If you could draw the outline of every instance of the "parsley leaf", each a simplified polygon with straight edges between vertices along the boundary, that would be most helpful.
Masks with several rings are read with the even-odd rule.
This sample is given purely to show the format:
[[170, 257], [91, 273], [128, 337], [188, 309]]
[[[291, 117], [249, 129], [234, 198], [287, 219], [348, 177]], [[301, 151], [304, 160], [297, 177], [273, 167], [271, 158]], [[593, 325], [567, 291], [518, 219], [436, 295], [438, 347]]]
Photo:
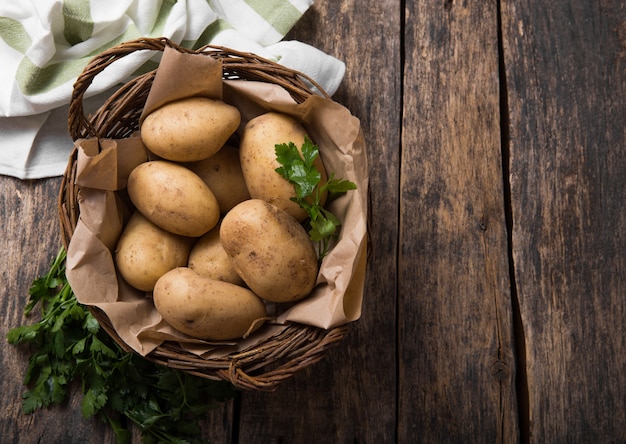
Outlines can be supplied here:
[[318, 155], [317, 149], [307, 137], [302, 148], [302, 158], [296, 145], [292, 142], [275, 146], [276, 154], [278, 161], [282, 166], [275, 170], [294, 185], [297, 199], [304, 199], [313, 193], [321, 178], [321, 173], [315, 168], [314, 163]]
[[80, 383], [83, 395], [81, 410], [85, 418], [97, 416], [110, 425], [115, 434], [118, 443], [129, 443], [131, 435], [129, 425], [134, 424], [140, 429], [144, 443], [199, 443], [199, 418], [218, 403], [236, 396], [237, 392], [231, 384], [223, 381], [211, 381], [151, 362], [135, 354], [124, 351], [100, 326], [89, 310], [77, 301], [65, 277], [65, 250], [61, 249], [46, 275], [33, 281], [29, 292], [30, 298], [23, 312], [28, 316], [39, 305], [41, 309], [39, 321], [9, 329], [7, 341], [12, 345], [29, 344], [33, 353], [29, 359], [23, 382], [27, 387], [22, 396], [23, 413], [29, 414], [48, 406], [61, 403], [66, 399], [71, 383]]
[[333, 172], [326, 182], [321, 184], [321, 173], [315, 166], [315, 162], [319, 156], [319, 149], [306, 135], [301, 150], [292, 142], [275, 145], [276, 159], [281, 166], [274, 170], [294, 186], [295, 194], [292, 200], [300, 205], [308, 214], [308, 232], [311, 240], [318, 243], [318, 257], [320, 262], [324, 258], [330, 249], [331, 240], [336, 240], [341, 222], [337, 217], [323, 206], [321, 197], [327, 194], [329, 202], [347, 191], [356, 189], [357, 185], [346, 179], [335, 179]]

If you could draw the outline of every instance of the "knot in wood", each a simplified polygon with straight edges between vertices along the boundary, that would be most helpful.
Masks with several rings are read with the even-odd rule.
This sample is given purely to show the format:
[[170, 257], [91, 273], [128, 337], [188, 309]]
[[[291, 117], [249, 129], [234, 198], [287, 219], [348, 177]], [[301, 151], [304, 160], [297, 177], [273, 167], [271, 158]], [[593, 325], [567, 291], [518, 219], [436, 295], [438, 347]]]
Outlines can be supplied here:
[[497, 360], [490, 366], [491, 375], [497, 379], [501, 381], [505, 380], [509, 380], [511, 376], [511, 369], [509, 365], [505, 362], [501, 360]]

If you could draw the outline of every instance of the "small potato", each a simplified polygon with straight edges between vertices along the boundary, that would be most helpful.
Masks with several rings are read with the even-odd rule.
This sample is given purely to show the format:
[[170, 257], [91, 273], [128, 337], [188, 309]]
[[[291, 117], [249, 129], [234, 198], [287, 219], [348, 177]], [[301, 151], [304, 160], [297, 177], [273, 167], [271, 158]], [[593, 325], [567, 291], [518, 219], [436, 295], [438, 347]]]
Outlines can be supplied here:
[[130, 199], [139, 211], [147, 218], [160, 227], [175, 234], [191, 237], [198, 237], [204, 234], [214, 227], [219, 220], [220, 214], [219, 206], [215, 197], [203, 180], [190, 170], [178, 164], [167, 161], [149, 161], [141, 164], [134, 169], [129, 176], [127, 188]]
[[148, 149], [158, 156], [168, 160], [182, 162], [190, 162], [208, 158], [218, 151], [238, 128], [241, 120], [240, 111], [235, 107], [227, 104], [222, 101], [201, 97], [191, 97], [166, 104], [147, 115], [141, 126], [141, 138]]
[[243, 281], [234, 269], [230, 258], [220, 243], [219, 232], [219, 227], [215, 227], [198, 240], [191, 250], [188, 261], [188, 267], [200, 274], [206, 277], [238, 285], [244, 285]]
[[[292, 201], [290, 197], [295, 197], [295, 192], [292, 184], [275, 171], [280, 165], [276, 159], [275, 145], [292, 142], [300, 149], [304, 141], [306, 130], [297, 120], [285, 114], [274, 112], [268, 112], [250, 120], [244, 128], [240, 144], [240, 160], [243, 173], [251, 198], [264, 200], [285, 211], [299, 221], [303, 221], [308, 214], [296, 203]], [[327, 174], [320, 156], [314, 165], [321, 172], [321, 185], [327, 181]], [[326, 197], [322, 196], [322, 206]]]
[[193, 239], [174, 234], [160, 228], [148, 220], [140, 212], [134, 212], [119, 238], [114, 254], [116, 265], [121, 276], [132, 286], [142, 291], [152, 291], [157, 280], [164, 274], [172, 269], [185, 265], [193, 243]]
[[186, 164], [186, 166], [202, 178], [212, 191], [217, 199], [222, 214], [226, 213], [237, 204], [250, 198], [241, 167], [238, 148], [230, 145], [224, 145], [219, 151], [209, 158], [195, 162]]
[[239, 338], [259, 328], [267, 314], [265, 305], [261, 299], [248, 289], [236, 285], [207, 278], [186, 267], [179, 267], [165, 274], [156, 283], [153, 294], [154, 303], [157, 310], [169, 325], [190, 336], [203, 339], [219, 341]]
[[231, 258], [236, 271], [253, 292], [269, 302], [289, 302], [299, 300], [310, 294], [316, 282], [318, 270], [317, 256], [307, 232], [295, 219], [275, 206], [259, 199], [250, 199], [235, 206], [224, 218], [220, 227], [220, 238], [223, 247]]

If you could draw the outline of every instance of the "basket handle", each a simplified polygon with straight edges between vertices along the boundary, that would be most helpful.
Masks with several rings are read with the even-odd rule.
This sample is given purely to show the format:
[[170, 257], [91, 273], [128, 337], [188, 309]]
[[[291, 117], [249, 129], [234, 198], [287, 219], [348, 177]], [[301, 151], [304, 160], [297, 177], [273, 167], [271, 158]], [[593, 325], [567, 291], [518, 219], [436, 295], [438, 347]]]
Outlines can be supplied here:
[[[246, 77], [252, 80], [266, 81], [277, 84], [288, 90], [297, 101], [302, 101], [312, 94], [311, 85], [325, 98], [330, 98], [329, 94], [312, 78], [304, 74], [281, 65], [275, 62], [250, 53], [242, 52], [219, 46], [206, 45], [196, 50], [185, 48], [164, 37], [160, 38], [141, 38], [122, 43], [103, 52], [91, 60], [84, 69], [75, 82], [68, 113], [68, 130], [73, 139], [88, 137], [97, 137], [102, 133], [102, 128], [97, 129], [93, 121], [85, 116], [83, 102], [85, 93], [92, 83], [95, 76], [116, 61], [134, 52], [144, 50], [163, 52], [167, 46], [180, 52], [192, 54], [204, 53], [208, 50], [213, 50], [217, 57], [221, 55], [224, 69], [224, 76], [233, 78], [237, 77], [238, 68], [246, 67], [247, 73]], [[134, 85], [128, 83], [107, 100], [111, 101], [122, 94], [128, 94]], [[144, 74], [144, 81], [151, 81], [154, 77], [155, 71]], [[249, 69], [251, 61], [260, 62], [254, 70]], [[116, 120], [114, 116], [107, 115], [109, 122]]]

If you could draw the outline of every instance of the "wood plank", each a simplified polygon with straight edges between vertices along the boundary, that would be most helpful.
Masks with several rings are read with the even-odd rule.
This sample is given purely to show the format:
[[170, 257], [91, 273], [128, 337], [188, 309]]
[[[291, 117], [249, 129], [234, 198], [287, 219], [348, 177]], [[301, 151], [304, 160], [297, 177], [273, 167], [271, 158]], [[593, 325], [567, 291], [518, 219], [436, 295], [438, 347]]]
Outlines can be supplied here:
[[615, 442], [623, 439], [626, 428], [626, 372], [626, 343], [624, 339], [624, 320], [626, 316], [626, 178], [626, 9], [623, 2], [585, 2], [570, 0], [549, 3], [524, 0], [503, 2], [503, 29], [510, 118], [510, 159], [513, 224], [513, 254], [518, 296], [525, 339], [528, 404], [525, 414], [529, 425], [526, 438], [532, 442]]
[[398, 322], [400, 371], [399, 378], [398, 441], [403, 442], [517, 442], [517, 419], [513, 330], [501, 155], [499, 99], [497, 3], [449, 1], [406, 2], [404, 92], [402, 147]]
[[372, 239], [372, 255], [369, 263], [362, 317], [342, 343], [320, 362], [300, 373], [270, 394], [243, 393], [242, 397], [239, 436], [241, 443], [300, 443], [395, 442], [396, 378], [395, 349], [395, 321], [397, 233], [399, 153], [400, 77], [400, 1], [389, 1], [364, 3], [351, 0], [339, 2], [316, 2], [288, 37], [309, 43], [345, 61], [347, 66], [346, 77], [335, 98], [360, 118], [367, 142], [370, 171], [371, 207], [374, 214], [369, 228]]

